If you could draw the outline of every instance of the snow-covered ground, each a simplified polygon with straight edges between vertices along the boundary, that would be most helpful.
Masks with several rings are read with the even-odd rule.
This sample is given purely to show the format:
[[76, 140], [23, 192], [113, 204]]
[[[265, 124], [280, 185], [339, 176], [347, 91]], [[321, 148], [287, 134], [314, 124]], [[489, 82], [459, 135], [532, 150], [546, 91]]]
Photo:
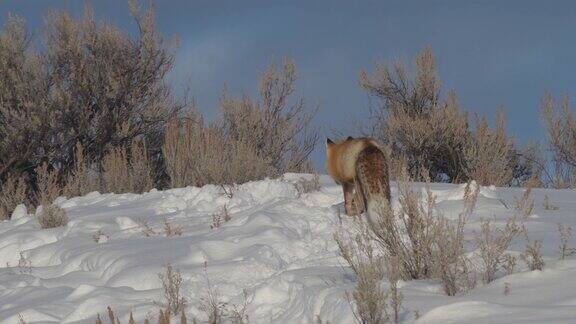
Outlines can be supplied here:
[[[243, 184], [230, 199], [218, 186], [192, 187], [141, 194], [92, 194], [68, 199], [61, 198], [56, 202], [67, 211], [70, 221], [66, 227], [41, 230], [36, 219], [21, 209], [16, 210], [11, 220], [0, 222], [0, 323], [17, 323], [20, 315], [29, 323], [94, 323], [96, 313], [104, 314], [108, 305], [113, 307], [124, 324], [130, 311], [138, 322], [155, 313], [164, 300], [162, 284], [158, 276], [169, 262], [182, 273], [184, 294], [188, 301], [186, 312], [189, 318], [207, 319], [200, 307], [210, 286], [229, 307], [242, 304], [244, 289], [248, 292], [248, 314], [251, 323], [312, 323], [318, 318], [331, 323], [354, 323], [354, 318], [344, 292], [353, 290], [355, 277], [339, 255], [332, 235], [339, 230], [352, 228], [352, 222], [347, 216], [337, 217], [343, 201], [341, 189], [327, 177], [321, 176], [321, 190], [300, 195], [292, 183], [304, 176], [289, 174], [282, 180], [269, 180]], [[542, 239], [546, 265], [544, 271], [528, 271], [521, 261], [515, 274], [506, 276], [499, 272], [499, 279], [487, 285], [481, 284], [470, 293], [454, 297], [445, 296], [438, 282], [421, 280], [399, 283], [404, 297], [402, 321], [408, 323], [576, 323], [576, 256], [559, 261], [557, 223], [576, 226], [576, 191], [534, 189], [535, 209], [526, 224], [532, 239]], [[472, 239], [481, 217], [490, 217], [502, 224], [514, 211], [514, 198], [522, 196], [522, 189], [482, 188], [477, 207], [467, 226], [467, 234]], [[462, 209], [462, 185], [433, 184], [432, 189], [437, 198], [437, 212], [455, 218]], [[145, 223], [157, 232], [161, 232], [165, 222], [182, 230], [181, 236], [145, 235]], [[222, 211], [225, 205], [232, 219], [213, 229], [213, 215]], [[542, 203], [546, 194], [558, 210], [544, 210]], [[523, 251], [525, 241], [518, 239], [510, 249]], [[510, 294], [504, 295], [504, 283], [510, 287]]]

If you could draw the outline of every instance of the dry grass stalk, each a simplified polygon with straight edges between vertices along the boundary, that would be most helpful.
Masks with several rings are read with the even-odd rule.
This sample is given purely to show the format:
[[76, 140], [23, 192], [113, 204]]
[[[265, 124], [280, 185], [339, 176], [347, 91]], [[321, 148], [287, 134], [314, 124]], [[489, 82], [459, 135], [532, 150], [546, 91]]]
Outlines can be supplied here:
[[515, 218], [510, 218], [507, 222], [504, 228], [496, 228], [494, 224], [488, 219], [483, 219], [481, 222], [481, 230], [476, 237], [476, 245], [480, 252], [479, 252], [483, 266], [483, 282], [486, 284], [491, 282], [496, 279], [495, 274], [501, 266], [506, 260], [505, 252], [506, 252], [512, 241], [517, 235], [521, 233], [521, 228], [516, 222]]
[[512, 183], [514, 175], [514, 160], [511, 159], [511, 155], [514, 151], [514, 141], [506, 135], [504, 114], [500, 111], [497, 115], [495, 130], [490, 129], [486, 117], [482, 117], [476, 116], [476, 127], [469, 140], [464, 151], [465, 164], [464, 171], [466, 178], [475, 180], [482, 185], [487, 185], [506, 186]]
[[118, 318], [114, 313], [114, 312], [110, 306], [107, 307], [107, 308], [110, 324], [120, 324], [120, 322]]
[[538, 270], [543, 270], [545, 263], [541, 253], [542, 241], [538, 240], [531, 241], [528, 236], [526, 230], [524, 230], [526, 242], [526, 246], [525, 250], [521, 256], [522, 259], [526, 264], [531, 271]]
[[532, 214], [534, 207], [534, 200], [531, 196], [532, 188], [529, 187], [524, 190], [522, 195], [520, 199], [519, 200], [516, 196], [515, 199], [515, 206], [516, 210], [520, 211], [524, 221], [525, 220]]
[[183, 232], [183, 230], [182, 226], [175, 226], [170, 223], [167, 218], [164, 218], [164, 224], [163, 231], [165, 236], [168, 237], [177, 236], [181, 236]]
[[21, 274], [31, 274], [32, 272], [32, 264], [31, 260], [30, 260], [25, 257], [23, 252], [21, 252], [19, 253], [20, 257], [17, 266], [20, 273]]
[[111, 150], [102, 160], [102, 172], [104, 192], [124, 193], [128, 192], [141, 193], [152, 189], [154, 185], [154, 178], [151, 164], [145, 144], [141, 141], [133, 141], [130, 147], [130, 151], [123, 147], [119, 147]]
[[576, 186], [576, 119], [570, 105], [568, 97], [564, 97], [558, 107], [550, 93], [546, 92], [542, 101], [542, 117], [547, 131], [549, 146], [553, 154], [552, 160], [554, 167], [554, 178], [551, 184], [556, 189], [567, 188]]
[[511, 284], [509, 282], [505, 282], [504, 285], [504, 292], [503, 292], [506, 296], [510, 295], [511, 291]]
[[185, 298], [181, 296], [182, 277], [179, 271], [174, 269], [171, 264], [168, 263], [164, 274], [158, 274], [159, 279], [162, 281], [163, 288], [166, 301], [166, 311], [168, 318], [170, 314], [175, 315], [179, 314], [185, 307], [187, 302]]
[[207, 322], [211, 324], [223, 324], [224, 321], [227, 315], [227, 304], [220, 300], [220, 294], [218, 290], [211, 284], [208, 274], [207, 269], [207, 264], [205, 261], [204, 266], [204, 272], [207, 286], [206, 289], [206, 296], [201, 298], [201, 303], [199, 307], [207, 316]]
[[214, 213], [212, 216], [212, 222], [210, 226], [211, 229], [215, 229], [220, 227], [224, 222], [228, 222], [232, 219], [231, 215], [228, 210], [227, 205], [224, 205], [220, 213]]
[[572, 255], [576, 253], [576, 248], [571, 247], [569, 241], [571, 240], [572, 236], [572, 227], [568, 225], [558, 224], [558, 231], [560, 235], [560, 239], [561, 243], [559, 247], [560, 253], [560, 259], [563, 260], [568, 256]]
[[63, 226], [67, 225], [68, 221], [68, 217], [65, 210], [54, 204], [50, 204], [46, 206], [43, 204], [41, 214], [37, 217], [40, 225], [42, 229], [54, 228]]
[[517, 259], [514, 255], [508, 254], [507, 253], [504, 257], [503, 267], [505, 270], [507, 275], [510, 275], [514, 273], [514, 270], [517, 263]]
[[294, 185], [298, 193], [298, 196], [302, 196], [303, 194], [312, 192], [320, 190], [320, 181], [319, 183], [320, 178], [318, 174], [314, 174], [312, 178], [311, 179], [301, 178], [297, 181]]
[[13, 175], [9, 175], [5, 181], [1, 183], [0, 190], [0, 221], [8, 219], [11, 217], [11, 214], [18, 204], [26, 203], [27, 199], [27, 190], [28, 188], [24, 177], [17, 178]]
[[74, 165], [66, 180], [66, 184], [63, 190], [64, 195], [69, 197], [78, 196], [82, 196], [90, 192], [100, 190], [100, 186], [99, 179], [93, 173], [91, 169], [91, 163], [87, 159], [85, 155], [83, 147], [79, 141], [76, 145], [74, 152]]
[[558, 210], [559, 208], [551, 203], [550, 200], [549, 196], [546, 193], [543, 200], [542, 207], [546, 210]]
[[389, 293], [381, 287], [380, 282], [385, 277], [384, 262], [381, 256], [376, 255], [371, 243], [367, 228], [363, 228], [361, 233], [353, 239], [347, 239], [340, 234], [335, 234], [334, 238], [339, 248], [340, 254], [346, 261], [356, 275], [356, 285], [355, 289], [352, 293], [347, 295], [350, 304], [353, 305], [353, 313], [356, 319], [360, 323], [385, 323], [390, 320], [389, 309]]

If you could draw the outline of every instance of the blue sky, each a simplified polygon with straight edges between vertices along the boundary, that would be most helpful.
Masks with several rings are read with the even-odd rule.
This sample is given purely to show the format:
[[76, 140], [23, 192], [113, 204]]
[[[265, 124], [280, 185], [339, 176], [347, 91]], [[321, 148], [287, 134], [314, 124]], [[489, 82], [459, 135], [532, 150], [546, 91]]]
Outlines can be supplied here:
[[[253, 1], [182, 1], [156, 0], [155, 4], [158, 27], [165, 36], [178, 38], [181, 45], [177, 51], [176, 67], [170, 76], [171, 82], [182, 87], [188, 82], [201, 110], [210, 117], [217, 111], [218, 96], [225, 84], [232, 93], [254, 93], [257, 74], [273, 60], [279, 61], [283, 56], [293, 57], [299, 70], [298, 94], [304, 97], [311, 108], [319, 104], [320, 109], [314, 121], [322, 136], [331, 134], [331, 129], [350, 128], [353, 122], [367, 122], [370, 100], [358, 85], [358, 74], [361, 69], [371, 69], [376, 61], [413, 57], [422, 47], [430, 45], [434, 51], [444, 89], [455, 89], [463, 107], [471, 111], [493, 115], [500, 105], [504, 107], [508, 118], [508, 131], [522, 143], [528, 140], [545, 140], [539, 117], [539, 104], [544, 91], [548, 88], [555, 96], [576, 94], [576, 70], [573, 63], [576, 56], [576, 45], [573, 34], [576, 29], [576, 1], [486, 0], [472, 1]], [[27, 0], [0, 0], [0, 21], [5, 20], [9, 12], [25, 17], [32, 31], [38, 32], [44, 14], [51, 9], [65, 9], [79, 15], [85, 1]], [[96, 16], [130, 30], [134, 28], [128, 14], [127, 3], [120, 0], [91, 1]], [[313, 157], [317, 166], [322, 167], [324, 146], [321, 141]]]

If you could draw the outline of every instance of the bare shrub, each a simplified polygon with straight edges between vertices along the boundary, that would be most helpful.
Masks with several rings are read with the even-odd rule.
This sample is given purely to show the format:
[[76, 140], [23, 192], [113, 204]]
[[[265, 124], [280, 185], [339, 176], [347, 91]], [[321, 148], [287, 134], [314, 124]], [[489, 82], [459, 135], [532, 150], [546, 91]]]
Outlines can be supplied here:
[[504, 289], [503, 294], [507, 296], [510, 295], [511, 291], [511, 284], [509, 282], [505, 282], [504, 285]]
[[360, 85], [371, 94], [381, 99], [382, 103], [381, 109], [376, 111], [376, 136], [385, 143], [390, 145], [392, 152], [392, 156], [405, 159], [408, 164], [408, 170], [411, 178], [418, 179], [421, 169], [426, 169], [434, 180], [439, 180], [445, 175], [450, 179], [461, 178], [459, 167], [460, 162], [463, 158], [461, 153], [468, 132], [466, 115], [461, 113], [453, 94], [443, 105], [440, 98], [440, 83], [436, 71], [436, 64], [430, 48], [425, 48], [415, 58], [413, 74], [401, 61], [393, 64], [380, 64], [376, 66], [375, 72], [371, 75], [364, 71], [360, 72]]
[[59, 172], [56, 170], [49, 170], [47, 162], [44, 164], [36, 169], [37, 185], [36, 199], [42, 206], [41, 212], [37, 219], [42, 229], [64, 226], [68, 223], [68, 218], [65, 210], [52, 202], [63, 192], [59, 182]]
[[147, 153], [145, 144], [140, 141], [133, 141], [130, 147], [130, 151], [123, 147], [119, 147], [112, 150], [103, 157], [102, 164], [103, 187], [105, 192], [124, 193], [128, 192], [141, 193], [150, 190], [154, 185], [152, 166]]
[[120, 324], [120, 322], [117, 316], [118, 315], [115, 315], [113, 310], [109, 305], [107, 308], [109, 320], [111, 324]]
[[[130, 6], [137, 33], [127, 33], [104, 21], [96, 21], [88, 8], [83, 17], [77, 20], [65, 12], [56, 11], [46, 16], [41, 34], [43, 42], [39, 50], [31, 46], [37, 41], [28, 35], [23, 19], [10, 18], [0, 32], [0, 179], [5, 179], [8, 172], [18, 174], [35, 169], [45, 162], [59, 167], [61, 178], [65, 178], [74, 167], [74, 145], [80, 143], [88, 160], [99, 164], [104, 156], [111, 148], [128, 146], [136, 137], [145, 139], [150, 152], [159, 153], [164, 125], [182, 106], [173, 99], [165, 78], [172, 67], [174, 58], [171, 47], [157, 32], [152, 11], [140, 11], [134, 3]], [[153, 165], [160, 164], [159, 154], [151, 154], [154, 158]]]
[[62, 193], [62, 189], [59, 182], [59, 171], [54, 169], [50, 170], [48, 164], [44, 163], [34, 171], [36, 171], [37, 192], [36, 193], [38, 202], [43, 205], [46, 206], [56, 199]]
[[455, 224], [442, 217], [439, 221], [439, 227], [441, 230], [436, 240], [432, 258], [433, 262], [433, 277], [437, 278], [441, 281], [443, 289], [446, 295], [453, 296], [459, 293], [472, 290], [476, 285], [476, 276], [469, 259], [465, 256], [464, 243], [464, 227], [468, 218], [468, 213], [461, 213]]
[[464, 171], [466, 179], [473, 179], [481, 185], [488, 185], [505, 186], [511, 184], [514, 176], [514, 163], [515, 161], [511, 155], [514, 153], [514, 142], [506, 135], [504, 114], [500, 111], [497, 116], [496, 125], [495, 129], [490, 129], [486, 118], [477, 116], [475, 130], [465, 146], [464, 154], [465, 162]]
[[549, 148], [553, 155], [552, 160], [554, 168], [554, 177], [551, 185], [555, 188], [567, 188], [576, 186], [576, 119], [570, 105], [568, 97], [564, 97], [558, 107], [550, 93], [546, 92], [542, 101], [542, 116], [548, 135]]
[[350, 303], [353, 304], [353, 313], [356, 319], [360, 323], [387, 323], [390, 319], [388, 298], [389, 300], [389, 293], [381, 287], [381, 282], [384, 278], [385, 274], [383, 257], [376, 254], [371, 244], [368, 229], [363, 229], [363, 233], [359, 234], [353, 239], [347, 240], [340, 234], [335, 234], [334, 238], [339, 248], [340, 254], [346, 261], [356, 275], [356, 286], [351, 295], [347, 295]]
[[374, 111], [374, 135], [391, 148], [391, 161], [404, 160], [408, 167], [409, 174], [413, 179], [421, 180], [421, 169], [425, 169], [434, 181], [464, 182], [475, 180], [482, 184], [510, 185], [516, 177], [519, 181], [532, 171], [528, 163], [518, 158], [518, 152], [512, 139], [505, 135], [504, 119], [499, 117], [495, 129], [490, 129], [485, 118], [477, 118], [475, 131], [470, 128], [467, 113], [460, 108], [454, 91], [449, 91], [445, 98], [440, 98], [441, 88], [431, 48], [426, 47], [416, 56], [413, 69], [408, 69], [402, 61], [391, 64], [378, 64], [371, 76], [365, 71], [360, 72], [360, 85], [370, 94], [381, 100], [381, 106]]
[[84, 149], [79, 141], [75, 146], [74, 157], [74, 162], [73, 167], [68, 175], [63, 191], [64, 195], [69, 197], [76, 196], [82, 196], [90, 192], [100, 190], [99, 178], [92, 172], [90, 163], [84, 153]]
[[526, 237], [526, 241], [527, 241], [525, 250], [521, 256], [522, 259], [526, 264], [531, 271], [537, 270], [541, 270], [546, 266], [541, 253], [542, 241], [538, 240], [531, 241], [528, 236], [525, 230]]
[[222, 223], [230, 221], [232, 218], [230, 214], [226, 205], [224, 205], [220, 213], [214, 213], [212, 216], [212, 223], [210, 226], [211, 229], [215, 229], [221, 227]]
[[550, 200], [549, 196], [546, 193], [545, 195], [542, 203], [542, 207], [546, 210], [558, 210], [559, 208], [551, 203]]
[[295, 64], [289, 60], [285, 60], [281, 70], [272, 65], [260, 76], [259, 98], [254, 100], [246, 96], [236, 100], [224, 92], [220, 101], [220, 116], [213, 123], [206, 123], [200, 115], [194, 111], [184, 118], [174, 120], [169, 124], [164, 141], [163, 151], [168, 173], [171, 179], [171, 185], [179, 187], [189, 185], [201, 186], [207, 184], [238, 184], [249, 181], [278, 176], [286, 172], [311, 172], [310, 156], [318, 137], [317, 132], [311, 129], [310, 122], [313, 114], [307, 112], [303, 99], [292, 101], [296, 76]]
[[319, 183], [320, 178], [318, 174], [314, 174], [312, 178], [310, 179], [302, 178], [298, 179], [298, 180], [294, 185], [298, 193], [298, 197], [306, 193], [317, 191], [320, 189], [320, 181]]
[[183, 232], [183, 230], [182, 226], [177, 226], [173, 225], [169, 222], [167, 218], [164, 218], [164, 222], [163, 231], [165, 236], [168, 237], [177, 236], [181, 236]]
[[576, 249], [570, 246], [570, 241], [572, 237], [572, 227], [568, 225], [558, 224], [558, 230], [560, 237], [560, 239], [561, 243], [559, 247], [560, 253], [560, 259], [562, 260], [566, 258], [567, 256], [572, 255], [576, 253]]
[[296, 66], [292, 60], [285, 58], [280, 69], [274, 64], [270, 64], [264, 73], [259, 76], [259, 99], [253, 100], [245, 96], [241, 99], [234, 99], [224, 93], [220, 104], [222, 113], [223, 126], [230, 138], [237, 141], [245, 141], [255, 144], [259, 154], [269, 158], [272, 166], [278, 174], [289, 172], [306, 172], [311, 170], [309, 156], [313, 150], [318, 137], [317, 131], [310, 129], [310, 122], [314, 114], [307, 113], [303, 98], [292, 100], [297, 77]]
[[42, 213], [38, 216], [38, 220], [40, 225], [43, 229], [59, 227], [67, 225], [68, 221], [68, 217], [64, 209], [61, 208], [55, 204], [51, 204], [47, 205], [42, 205]]
[[125, 148], [115, 148], [103, 157], [102, 162], [102, 168], [103, 188], [104, 192], [123, 193], [132, 191], [129, 171], [129, 163], [127, 153]]
[[175, 121], [171, 122], [166, 135], [164, 147], [164, 157], [171, 180], [171, 185], [179, 187], [189, 185], [202, 186], [208, 184], [217, 184], [221, 185], [247, 182], [251, 180], [261, 179], [274, 174], [270, 158], [259, 153], [254, 143], [233, 140], [227, 137], [226, 133], [219, 121], [207, 125], [201, 118], [194, 121], [186, 120], [181, 122]]
[[222, 324], [227, 315], [227, 304], [221, 301], [220, 293], [211, 283], [208, 275], [207, 268], [207, 264], [205, 261], [204, 266], [204, 271], [206, 282], [206, 296], [201, 298], [201, 303], [199, 307], [207, 316], [207, 322], [211, 324]]
[[147, 220], [141, 219], [137, 222], [142, 226], [142, 233], [147, 237], [158, 236], [162, 235], [166, 237], [181, 236], [183, 233], [183, 227], [178, 225], [173, 225], [165, 216], [163, 220], [163, 225], [162, 229], [155, 229]]
[[47, 94], [47, 86], [44, 76], [41, 56], [33, 50], [31, 36], [27, 31], [24, 19], [14, 16], [9, 16], [0, 30], [0, 180], [3, 184], [11, 175], [20, 175], [27, 171], [33, 170], [42, 163], [38, 159], [39, 149], [46, 144], [48, 128], [46, 121], [48, 121], [45, 99]]
[[433, 215], [435, 199], [428, 186], [426, 186], [424, 195], [421, 199], [411, 188], [409, 183], [405, 180], [398, 183], [400, 210], [397, 214], [385, 203], [379, 210], [377, 222], [370, 222], [369, 233], [379, 247], [379, 251], [388, 259], [397, 260], [399, 277], [405, 280], [428, 278], [438, 278], [442, 283], [446, 294], [453, 295], [473, 288], [476, 282], [474, 273], [471, 268], [470, 262], [465, 255], [464, 244], [464, 227], [475, 206], [478, 193], [478, 186], [474, 183], [467, 184], [465, 192], [464, 210], [455, 222], [449, 220], [440, 215]]
[[242, 296], [243, 296], [241, 304], [232, 304], [229, 311], [230, 315], [229, 316], [233, 324], [249, 324], [249, 317], [247, 313], [248, 307], [251, 303], [253, 299], [248, 290], [244, 289]]
[[521, 231], [521, 227], [519, 226], [514, 218], [509, 218], [504, 228], [498, 228], [489, 220], [484, 218], [481, 222], [481, 230], [476, 237], [476, 245], [480, 251], [479, 253], [483, 266], [483, 282], [486, 284], [491, 282], [496, 279], [495, 275], [500, 267], [506, 260], [505, 253], [513, 240]]
[[507, 275], [510, 275], [514, 273], [514, 270], [517, 263], [517, 259], [514, 255], [508, 254], [507, 253], [504, 257], [503, 267], [505, 270]]
[[176, 315], [182, 311], [185, 307], [187, 302], [185, 298], [181, 296], [182, 277], [179, 271], [174, 269], [171, 264], [168, 263], [164, 274], [158, 274], [159, 278], [162, 282], [167, 310], [166, 310], [169, 314]]
[[515, 203], [515, 209], [520, 212], [522, 217], [523, 217], [523, 220], [527, 219], [532, 214], [534, 207], [534, 200], [531, 195], [532, 191], [532, 187], [529, 187], [524, 190], [522, 195], [520, 198], [516, 197], [514, 197]]
[[170, 188], [180, 188], [189, 185], [196, 185], [198, 176], [196, 164], [198, 158], [199, 142], [204, 126], [204, 122], [196, 112], [194, 107], [188, 115], [180, 119], [176, 118], [172, 119], [167, 125], [163, 146], [163, 156], [165, 163], [166, 171], [170, 179]]
[[32, 264], [31, 260], [30, 260], [25, 257], [23, 252], [21, 252], [19, 253], [20, 257], [17, 266], [20, 273], [21, 274], [31, 274], [32, 272]]
[[24, 177], [15, 178], [15, 176], [8, 176], [5, 181], [1, 183], [0, 190], [0, 221], [10, 218], [12, 212], [18, 204], [25, 203], [27, 200], [27, 185]]
[[[157, 324], [171, 324], [170, 316], [170, 312], [168, 310], [164, 311], [165, 310], [160, 309], [158, 314]], [[109, 305], [107, 309], [109, 321], [110, 324], [121, 324], [118, 317]], [[180, 324], [187, 324], [187, 317], [183, 309], [180, 314]], [[136, 324], [136, 321], [134, 320], [132, 311], [129, 316], [128, 324]], [[94, 324], [104, 324], [99, 314], [98, 313]], [[150, 320], [151, 319], [147, 318], [144, 320], [144, 324], [150, 324]], [[196, 319], [193, 319], [192, 323], [196, 323]]]
[[140, 220], [139, 221], [139, 225], [140, 224], [142, 228], [142, 233], [145, 235], [143, 236], [150, 237], [155, 236], [159, 234], [158, 231], [153, 228], [147, 220], [142, 219]]

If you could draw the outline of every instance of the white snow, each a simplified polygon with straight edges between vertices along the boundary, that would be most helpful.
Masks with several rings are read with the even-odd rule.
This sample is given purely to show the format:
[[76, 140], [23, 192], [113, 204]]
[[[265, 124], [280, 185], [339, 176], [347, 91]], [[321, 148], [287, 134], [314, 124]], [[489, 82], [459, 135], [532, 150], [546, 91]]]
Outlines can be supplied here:
[[[0, 323], [17, 323], [20, 315], [29, 323], [94, 323], [96, 313], [104, 314], [108, 305], [112, 306], [122, 322], [127, 322], [130, 311], [139, 323], [151, 312], [154, 316], [164, 299], [162, 285], [158, 277], [166, 263], [171, 263], [183, 275], [183, 294], [188, 300], [186, 311], [189, 318], [207, 319], [199, 307], [206, 295], [208, 280], [224, 303], [242, 304], [244, 288], [249, 292], [248, 314], [251, 323], [312, 323], [318, 317], [331, 323], [354, 323], [354, 317], [344, 293], [354, 290], [355, 276], [339, 255], [332, 235], [339, 230], [352, 230], [352, 220], [341, 212], [343, 199], [341, 188], [325, 176], [321, 177], [321, 190], [300, 195], [292, 183], [305, 175], [288, 174], [281, 180], [266, 180], [240, 185], [230, 199], [219, 186], [192, 187], [162, 191], [153, 190], [144, 194], [101, 194], [94, 192], [83, 197], [59, 198], [56, 203], [66, 211], [70, 220], [66, 228], [40, 229], [35, 216], [19, 205], [10, 221], [0, 222]], [[404, 300], [401, 320], [406, 323], [576, 323], [576, 256], [559, 261], [557, 223], [576, 226], [576, 191], [534, 189], [535, 209], [526, 224], [531, 238], [542, 240], [546, 265], [544, 271], [528, 271], [520, 261], [516, 274], [505, 276], [501, 272], [497, 280], [487, 285], [480, 285], [470, 293], [454, 297], [444, 296], [438, 282], [427, 280], [400, 282]], [[481, 217], [491, 217], [501, 224], [514, 213], [514, 198], [522, 196], [522, 188], [481, 187], [476, 211], [467, 226], [467, 235], [472, 237]], [[454, 219], [462, 209], [464, 186], [433, 184], [432, 189], [437, 201], [436, 212]], [[156, 232], [162, 232], [165, 221], [183, 231], [181, 236], [144, 235], [144, 222]], [[211, 230], [213, 214], [221, 213], [225, 205], [232, 219]], [[559, 210], [544, 210], [541, 205], [545, 194]], [[525, 244], [519, 238], [510, 249], [521, 252]], [[19, 266], [20, 254], [32, 264], [30, 268]], [[505, 282], [510, 286], [510, 295], [503, 294]], [[423, 184], [414, 184], [416, 190], [422, 190]], [[392, 193], [395, 198], [397, 190], [393, 184]]]

